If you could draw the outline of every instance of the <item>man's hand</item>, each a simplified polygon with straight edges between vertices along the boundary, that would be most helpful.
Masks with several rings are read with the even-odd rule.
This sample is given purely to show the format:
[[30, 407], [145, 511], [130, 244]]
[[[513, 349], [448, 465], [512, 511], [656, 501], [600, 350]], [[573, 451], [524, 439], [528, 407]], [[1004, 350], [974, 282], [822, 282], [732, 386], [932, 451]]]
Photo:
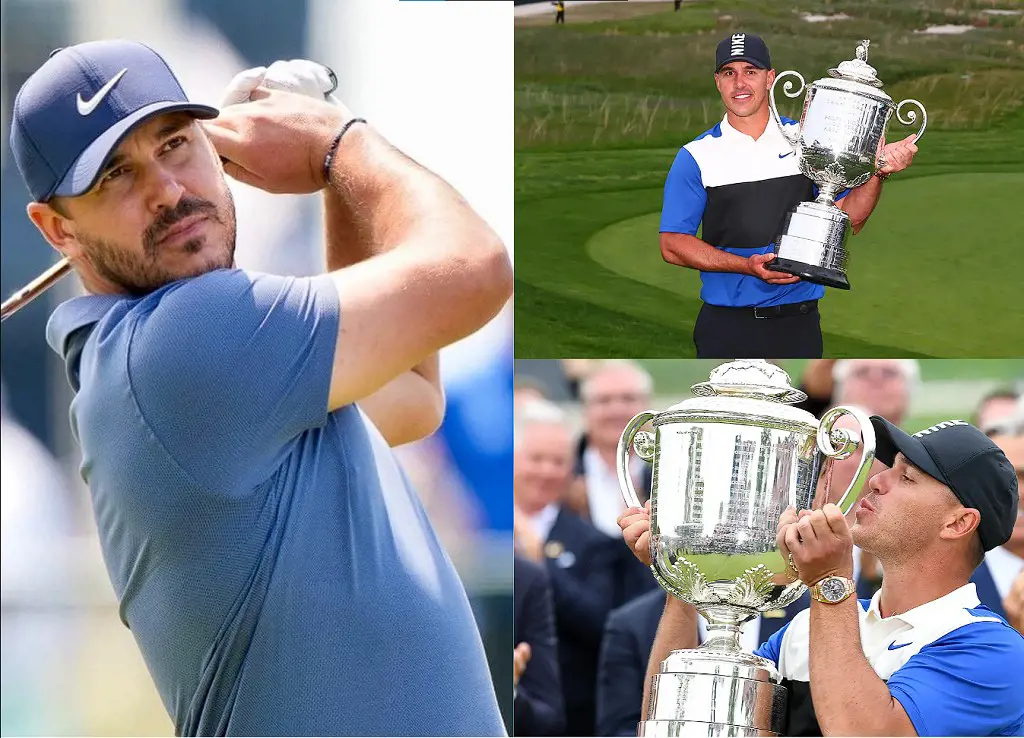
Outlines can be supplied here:
[[821, 510], [801, 510], [793, 521], [794, 511], [790, 508], [781, 516], [777, 538], [784, 560], [791, 552], [801, 581], [810, 587], [827, 576], [834, 575], [853, 578], [853, 543], [848, 523], [839, 508], [833, 504], [826, 504]]
[[878, 159], [879, 166], [878, 173], [884, 175], [889, 175], [903, 170], [910, 166], [918, 148], [915, 144], [916, 134], [911, 134], [903, 140], [885, 145], [883, 137], [882, 144]]
[[800, 575], [798, 571], [792, 568], [790, 561], [790, 556], [791, 552], [786, 544], [786, 536], [789, 526], [799, 521], [798, 513], [793, 506], [788, 506], [781, 516], [777, 528], [777, 534], [776, 543], [781, 555], [786, 563], [786, 571], [795, 579], [799, 579]]
[[1003, 606], [1006, 613], [1008, 622], [1019, 632], [1024, 636], [1024, 570], [1022, 570], [1016, 578], [1009, 592], [1003, 602]]
[[767, 268], [766, 264], [776, 258], [776, 253], [770, 253], [766, 254], [756, 254], [747, 258], [747, 274], [758, 278], [770, 284], [782, 285], [787, 284], [791, 284], [799, 281], [799, 277], [782, 272], [773, 271]]
[[624, 540], [637, 558], [647, 566], [651, 566], [650, 549], [650, 501], [648, 501], [643, 508], [630, 507], [618, 517], [617, 521], [622, 531]]
[[345, 108], [314, 100], [303, 95], [258, 87], [250, 93], [250, 104], [232, 105], [222, 110], [219, 118], [201, 122], [208, 136], [224, 162], [225, 172], [237, 180], [272, 193], [304, 194], [319, 191], [326, 183], [323, 172], [324, 161], [334, 137], [351, 115]]
[[534, 562], [543, 564], [544, 556], [544, 542], [537, 536], [525, 515], [516, 507], [514, 511], [514, 543], [522, 556]]
[[531, 648], [528, 643], [523, 642], [514, 647], [514, 678], [513, 685], [517, 686], [523, 673], [532, 655]]

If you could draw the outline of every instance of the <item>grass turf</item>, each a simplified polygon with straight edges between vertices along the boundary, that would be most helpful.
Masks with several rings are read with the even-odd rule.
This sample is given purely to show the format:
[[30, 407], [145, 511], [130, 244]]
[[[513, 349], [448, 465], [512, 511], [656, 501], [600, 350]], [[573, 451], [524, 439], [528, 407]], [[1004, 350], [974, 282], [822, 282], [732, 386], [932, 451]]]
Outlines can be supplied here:
[[[894, 100], [915, 96], [927, 106], [930, 124], [913, 167], [886, 185], [883, 198], [864, 231], [849, 241], [851, 292], [830, 291], [821, 304], [826, 356], [1018, 356], [1023, 339], [1015, 266], [1024, 234], [1015, 201], [1024, 179], [1024, 59], [1020, 17], [988, 16], [980, 11], [1000, 5], [994, 2], [922, 0], [909, 10], [901, 3], [860, 1], [815, 3], [796, 1], [795, 8], [852, 15], [853, 21], [807, 24], [790, 9], [740, 1], [726, 13], [710, 3], [687, 3], [680, 14], [656, 4], [604, 4], [576, 9], [566, 28], [543, 27], [535, 20], [516, 24], [516, 357], [610, 356], [693, 357], [692, 324], [700, 305], [698, 274], [662, 263], [656, 244], [663, 180], [677, 148], [720, 118], [722, 110], [707, 67], [717, 40], [740, 28], [764, 34], [774, 52], [776, 70], [798, 68], [810, 82], [851, 54], [857, 38], [872, 37], [871, 58]], [[927, 24], [965, 23], [984, 25], [956, 38], [912, 33]], [[913, 129], [890, 124], [890, 141]]]

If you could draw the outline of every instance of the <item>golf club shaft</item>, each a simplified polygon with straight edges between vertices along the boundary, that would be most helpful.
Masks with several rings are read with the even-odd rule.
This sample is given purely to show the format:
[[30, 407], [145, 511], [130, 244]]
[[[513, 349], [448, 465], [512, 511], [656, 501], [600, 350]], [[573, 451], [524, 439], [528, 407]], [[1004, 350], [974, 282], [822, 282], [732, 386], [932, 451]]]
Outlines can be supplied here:
[[64, 257], [58, 263], [51, 267], [31, 282], [2, 303], [0, 310], [0, 322], [5, 320], [44, 292], [60, 279], [71, 271], [71, 263]]

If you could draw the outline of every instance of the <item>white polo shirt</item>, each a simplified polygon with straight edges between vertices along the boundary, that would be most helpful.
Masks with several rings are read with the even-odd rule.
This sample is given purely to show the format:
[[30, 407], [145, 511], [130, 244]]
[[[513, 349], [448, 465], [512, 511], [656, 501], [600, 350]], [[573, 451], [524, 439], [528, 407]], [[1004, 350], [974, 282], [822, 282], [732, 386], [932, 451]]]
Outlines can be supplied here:
[[[972, 582], [944, 596], [900, 615], [882, 618], [879, 613], [880, 591], [870, 600], [859, 600], [861, 643], [868, 661], [906, 711], [919, 736], [1024, 736], [1024, 637], [979, 601]], [[775, 662], [790, 692], [787, 734], [802, 733], [814, 719], [809, 686], [809, 611], [805, 610], [754, 652]]]

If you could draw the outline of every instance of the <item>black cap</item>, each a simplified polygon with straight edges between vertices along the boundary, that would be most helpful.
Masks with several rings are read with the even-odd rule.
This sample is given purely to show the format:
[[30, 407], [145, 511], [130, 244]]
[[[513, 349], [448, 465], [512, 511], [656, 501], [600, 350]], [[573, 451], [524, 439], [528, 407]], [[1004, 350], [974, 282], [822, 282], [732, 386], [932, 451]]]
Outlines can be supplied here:
[[944, 421], [912, 435], [908, 434], [879, 416], [871, 416], [876, 435], [876, 458], [891, 467], [898, 452], [903, 454], [911, 464], [948, 486], [964, 506], [976, 509], [981, 513], [978, 531], [983, 548], [987, 551], [1003, 544], [1010, 538], [1016, 519], [1018, 503], [1018, 487], [1015, 469], [1001, 449], [979, 429], [962, 420]]
[[720, 42], [716, 50], [716, 73], [725, 64], [735, 61], [746, 61], [762, 69], [772, 69], [768, 47], [762, 39], [756, 35], [741, 33], [737, 33], [726, 38]]

